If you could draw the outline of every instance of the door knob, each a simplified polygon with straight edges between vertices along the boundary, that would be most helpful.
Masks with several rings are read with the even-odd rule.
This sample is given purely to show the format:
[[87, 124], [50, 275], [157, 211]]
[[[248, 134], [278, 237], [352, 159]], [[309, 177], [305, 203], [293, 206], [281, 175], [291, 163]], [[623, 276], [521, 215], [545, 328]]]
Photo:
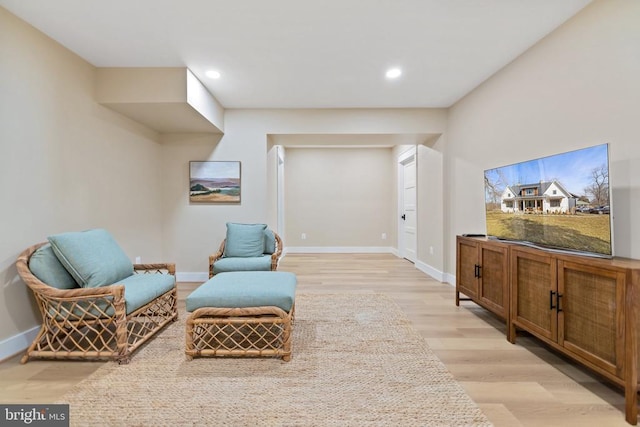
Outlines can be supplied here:
[[406, 216], [404, 213], [401, 217], [402, 220], [406, 220]]

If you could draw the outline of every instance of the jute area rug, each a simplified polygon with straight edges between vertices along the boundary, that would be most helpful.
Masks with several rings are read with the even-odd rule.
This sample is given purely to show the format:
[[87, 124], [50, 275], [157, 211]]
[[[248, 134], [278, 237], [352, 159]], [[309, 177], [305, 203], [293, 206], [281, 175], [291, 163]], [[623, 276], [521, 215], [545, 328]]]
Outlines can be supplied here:
[[71, 425], [110, 426], [206, 426], [490, 426], [489, 421], [413, 328], [400, 309], [390, 298], [379, 294], [299, 294], [296, 299], [296, 318], [294, 327], [292, 360], [287, 363], [275, 358], [197, 358], [188, 362], [184, 356], [185, 313], [135, 354], [128, 366], [108, 362], [56, 402], [69, 403]]

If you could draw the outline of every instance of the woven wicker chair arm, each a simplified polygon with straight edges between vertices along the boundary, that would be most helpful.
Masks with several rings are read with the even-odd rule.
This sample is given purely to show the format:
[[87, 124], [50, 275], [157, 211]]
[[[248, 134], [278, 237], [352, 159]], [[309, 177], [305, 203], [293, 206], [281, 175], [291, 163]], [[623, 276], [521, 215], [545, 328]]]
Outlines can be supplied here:
[[282, 241], [280, 237], [277, 233], [273, 232], [274, 235], [276, 244], [276, 248], [275, 252], [271, 255], [271, 270], [273, 271], [277, 270], [278, 265], [280, 257], [281, 257], [283, 249], [283, 245]]
[[151, 264], [134, 264], [134, 272], [140, 274], [140, 272], [159, 273], [163, 273], [165, 270], [168, 274], [175, 275], [175, 263], [153, 263]]
[[51, 298], [58, 298], [62, 299], [66, 298], [85, 297], [103, 297], [107, 295], [124, 298], [124, 285], [113, 285], [100, 287], [88, 288], [58, 289], [43, 282], [31, 272], [28, 266], [29, 256], [47, 242], [43, 242], [32, 246], [28, 248], [19, 255], [16, 265], [19, 274], [22, 279], [33, 292]]
[[214, 273], [213, 270], [213, 266], [214, 262], [223, 257], [225, 247], [226, 239], [223, 239], [223, 240], [217, 252], [209, 256], [209, 278], [213, 277]]
[[278, 259], [280, 258], [283, 250], [283, 244], [281, 239], [279, 235], [275, 233], [274, 232], [274, 236], [276, 241], [276, 250], [274, 254], [273, 255]]
[[124, 299], [124, 286], [116, 284], [107, 286], [67, 289], [58, 289], [41, 282], [43, 286], [31, 287], [34, 293], [41, 295], [49, 300], [63, 300], [76, 299], [99, 298], [103, 298], [106, 296], [112, 296], [117, 299], [117, 298]]
[[222, 258], [223, 253], [217, 252], [216, 253], [209, 256], [209, 262], [210, 266], [212, 264], [219, 259]]
[[209, 256], [209, 263], [210, 265], [215, 261], [223, 257], [225, 247], [226, 239], [224, 239], [221, 244], [217, 252]]

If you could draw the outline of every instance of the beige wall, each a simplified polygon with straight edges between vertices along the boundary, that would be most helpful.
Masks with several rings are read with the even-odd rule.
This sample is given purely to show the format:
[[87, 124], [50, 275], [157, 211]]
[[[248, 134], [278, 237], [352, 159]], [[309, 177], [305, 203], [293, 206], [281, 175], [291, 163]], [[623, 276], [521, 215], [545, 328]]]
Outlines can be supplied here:
[[[392, 148], [287, 148], [285, 164], [285, 208], [287, 247], [330, 247], [334, 248], [357, 247], [395, 247], [395, 224], [392, 220], [397, 209], [394, 195], [395, 180]], [[307, 234], [304, 241], [301, 237], [302, 233]], [[387, 237], [382, 240], [383, 232]]]
[[[266, 135], [242, 138], [239, 134], [238, 140], [209, 134], [170, 134], [162, 136], [163, 204], [163, 219], [162, 223], [164, 250], [165, 257], [176, 261], [177, 272], [200, 273], [208, 271], [208, 256], [216, 252], [226, 233], [225, 222], [266, 223], [267, 219], [266, 168]], [[189, 161], [204, 161], [208, 160], [241, 161], [241, 204], [190, 204], [188, 195], [189, 183]], [[226, 119], [233, 123], [227, 115]]]
[[420, 268], [439, 280], [444, 280], [444, 253], [443, 249], [444, 241], [443, 217], [444, 213], [443, 163], [444, 159], [442, 151], [444, 136], [440, 136], [428, 146], [419, 144], [417, 148], [418, 180], [418, 259], [416, 263]]
[[39, 324], [39, 315], [32, 305], [32, 297], [16, 273], [15, 260], [22, 250], [54, 233], [100, 227], [110, 230], [132, 260], [138, 255], [147, 261], [162, 259], [160, 163], [161, 147], [156, 141], [155, 133], [97, 104], [93, 99], [95, 68], [0, 7], [0, 142], [0, 192], [2, 196], [0, 219], [0, 342]]
[[279, 198], [278, 177], [278, 151], [281, 147], [274, 146], [269, 143], [268, 145], [267, 162], [267, 175], [266, 179], [267, 189], [267, 223], [271, 225], [274, 231], [279, 234], [283, 234], [283, 230], [278, 229], [278, 196]]
[[[446, 111], [441, 109], [266, 110], [232, 110], [225, 112], [225, 134], [221, 136], [175, 134], [162, 136], [163, 216], [163, 244], [165, 257], [176, 262], [178, 271], [182, 273], [184, 280], [199, 280], [207, 269], [208, 255], [215, 251], [225, 235], [225, 223], [229, 221], [238, 222], [263, 222], [275, 229], [277, 225], [274, 213], [275, 175], [275, 154], [269, 149], [281, 140], [270, 135], [317, 135], [318, 139], [325, 135], [348, 134], [361, 135], [366, 134], [405, 135], [442, 133], [446, 125]], [[242, 203], [238, 205], [193, 205], [188, 203], [188, 160], [237, 160], [242, 162]], [[395, 231], [389, 231], [386, 246], [395, 247]], [[296, 218], [287, 213], [285, 217], [285, 227]], [[343, 225], [333, 222], [327, 228], [339, 229]], [[364, 246], [373, 244], [367, 240], [353, 245]], [[285, 157], [285, 164], [289, 163], [288, 148]], [[394, 160], [390, 157], [388, 167], [393, 167]], [[292, 245], [291, 241], [287, 238], [284, 246]], [[285, 176], [285, 183], [289, 183], [291, 177]], [[395, 200], [389, 209], [395, 209]], [[288, 236], [288, 230], [284, 230], [283, 236]], [[381, 246], [378, 239], [374, 246]]]
[[606, 142], [610, 143], [610, 178], [612, 189], [612, 212], [614, 216], [614, 250], [617, 255], [640, 258], [640, 152], [638, 121], [640, 110], [640, 62], [640, 2], [628, 0], [596, 1], [459, 102], [450, 110], [445, 159], [445, 187], [446, 271], [455, 274], [455, 234], [469, 232], [484, 232], [483, 181], [484, 169]]

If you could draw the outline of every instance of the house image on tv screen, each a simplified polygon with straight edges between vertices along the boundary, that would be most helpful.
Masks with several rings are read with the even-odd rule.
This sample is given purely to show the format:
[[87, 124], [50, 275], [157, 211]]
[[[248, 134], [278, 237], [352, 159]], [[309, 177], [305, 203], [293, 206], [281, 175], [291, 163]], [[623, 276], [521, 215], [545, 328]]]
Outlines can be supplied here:
[[568, 191], [557, 181], [554, 180], [549, 182], [543, 181], [535, 184], [515, 185], [506, 186], [501, 198], [501, 210], [506, 213], [527, 212], [562, 213], [570, 212], [575, 208], [578, 197]]

